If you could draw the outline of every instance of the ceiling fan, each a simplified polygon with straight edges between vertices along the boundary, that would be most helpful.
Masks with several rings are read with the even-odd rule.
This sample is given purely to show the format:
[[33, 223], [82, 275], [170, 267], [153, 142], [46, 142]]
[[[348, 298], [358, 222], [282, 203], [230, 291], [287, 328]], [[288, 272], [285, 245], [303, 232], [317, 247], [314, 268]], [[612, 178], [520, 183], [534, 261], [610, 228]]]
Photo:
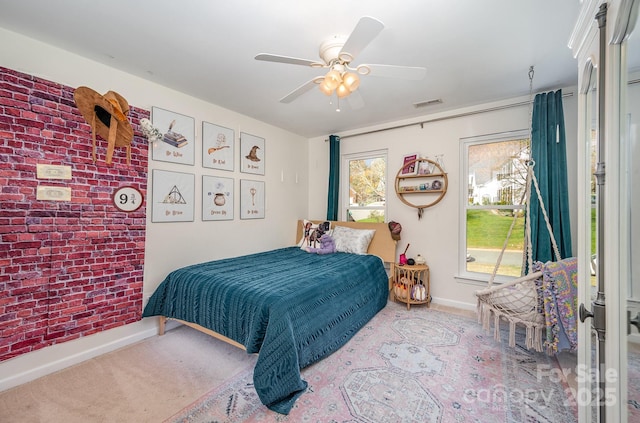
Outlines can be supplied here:
[[[352, 66], [352, 62], [359, 53], [385, 28], [382, 22], [374, 18], [366, 16], [361, 18], [352, 32], [348, 37], [336, 36], [322, 42], [319, 51], [319, 55], [322, 61], [317, 61], [273, 54], [262, 53], [255, 56], [256, 60], [331, 69], [325, 75], [316, 77], [308, 81], [279, 100], [283, 103], [289, 103], [316, 86], [327, 96], [331, 96], [335, 93], [339, 99], [349, 96], [356, 91], [360, 83], [360, 76], [368, 75], [384, 77], [392, 77], [413, 80], [419, 80], [425, 77], [426, 69], [422, 67], [414, 67], [378, 64], [363, 64]], [[355, 108], [361, 107], [363, 103], [360, 96], [355, 95], [351, 105]]]

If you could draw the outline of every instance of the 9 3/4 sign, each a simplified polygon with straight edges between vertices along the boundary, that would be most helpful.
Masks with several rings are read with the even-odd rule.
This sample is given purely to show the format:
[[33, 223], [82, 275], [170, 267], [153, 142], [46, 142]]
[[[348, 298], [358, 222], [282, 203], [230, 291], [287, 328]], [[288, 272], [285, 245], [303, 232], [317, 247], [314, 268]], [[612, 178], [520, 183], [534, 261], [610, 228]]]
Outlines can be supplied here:
[[113, 200], [114, 204], [119, 210], [127, 212], [131, 212], [135, 211], [142, 206], [143, 200], [143, 196], [141, 192], [136, 188], [130, 186], [126, 186], [120, 188], [116, 190], [113, 196]]

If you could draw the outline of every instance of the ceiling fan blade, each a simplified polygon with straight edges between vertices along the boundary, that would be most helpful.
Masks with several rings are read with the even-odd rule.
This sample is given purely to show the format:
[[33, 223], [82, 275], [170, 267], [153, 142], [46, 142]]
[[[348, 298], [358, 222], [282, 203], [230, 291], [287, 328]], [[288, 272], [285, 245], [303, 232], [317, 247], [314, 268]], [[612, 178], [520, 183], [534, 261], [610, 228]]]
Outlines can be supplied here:
[[256, 60], [272, 62], [291, 64], [307, 66], [316, 67], [321, 67], [325, 66], [325, 65], [316, 61], [286, 56], [270, 54], [266, 53], [262, 53], [255, 56]]
[[284, 97], [280, 99], [280, 103], [290, 103], [301, 95], [309, 91], [318, 84], [318, 81], [323, 79], [323, 77], [317, 77], [313, 79], [306, 82], [288, 94]]
[[422, 80], [426, 75], [426, 68], [420, 67], [414, 67], [390, 65], [372, 64], [359, 65], [368, 67], [371, 71], [369, 75], [374, 76], [398, 78], [409, 80]]
[[382, 30], [384, 27], [383, 22], [371, 17], [366, 16], [361, 18], [343, 46], [339, 55], [339, 59], [349, 62], [353, 60]]

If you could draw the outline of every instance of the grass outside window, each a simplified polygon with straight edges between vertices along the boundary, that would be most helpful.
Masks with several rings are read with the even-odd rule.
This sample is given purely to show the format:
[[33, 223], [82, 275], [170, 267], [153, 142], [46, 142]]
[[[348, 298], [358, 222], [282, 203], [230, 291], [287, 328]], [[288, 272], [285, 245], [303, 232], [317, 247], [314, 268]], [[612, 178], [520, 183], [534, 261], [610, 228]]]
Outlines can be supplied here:
[[[513, 221], [513, 210], [488, 209], [468, 209], [467, 214], [467, 241], [468, 257], [466, 266], [467, 271], [492, 274], [507, 237], [509, 229]], [[517, 277], [521, 275], [522, 257], [524, 246], [524, 227], [525, 221], [523, 211], [515, 210], [518, 216], [507, 245], [497, 274], [500, 275]]]

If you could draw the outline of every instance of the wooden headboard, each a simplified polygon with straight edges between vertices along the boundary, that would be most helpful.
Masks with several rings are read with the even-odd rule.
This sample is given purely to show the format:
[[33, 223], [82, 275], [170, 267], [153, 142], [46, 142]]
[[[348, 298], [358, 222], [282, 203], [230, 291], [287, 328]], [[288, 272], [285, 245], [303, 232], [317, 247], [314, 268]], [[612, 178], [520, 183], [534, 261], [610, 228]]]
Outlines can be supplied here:
[[[396, 242], [391, 236], [387, 223], [355, 222], [331, 221], [331, 227], [342, 226], [357, 229], [374, 229], [375, 233], [368, 249], [368, 253], [380, 257], [384, 262], [393, 263], [396, 261]], [[299, 219], [297, 223], [296, 243], [303, 237], [303, 221]], [[320, 223], [326, 220], [314, 220], [313, 223]]]

